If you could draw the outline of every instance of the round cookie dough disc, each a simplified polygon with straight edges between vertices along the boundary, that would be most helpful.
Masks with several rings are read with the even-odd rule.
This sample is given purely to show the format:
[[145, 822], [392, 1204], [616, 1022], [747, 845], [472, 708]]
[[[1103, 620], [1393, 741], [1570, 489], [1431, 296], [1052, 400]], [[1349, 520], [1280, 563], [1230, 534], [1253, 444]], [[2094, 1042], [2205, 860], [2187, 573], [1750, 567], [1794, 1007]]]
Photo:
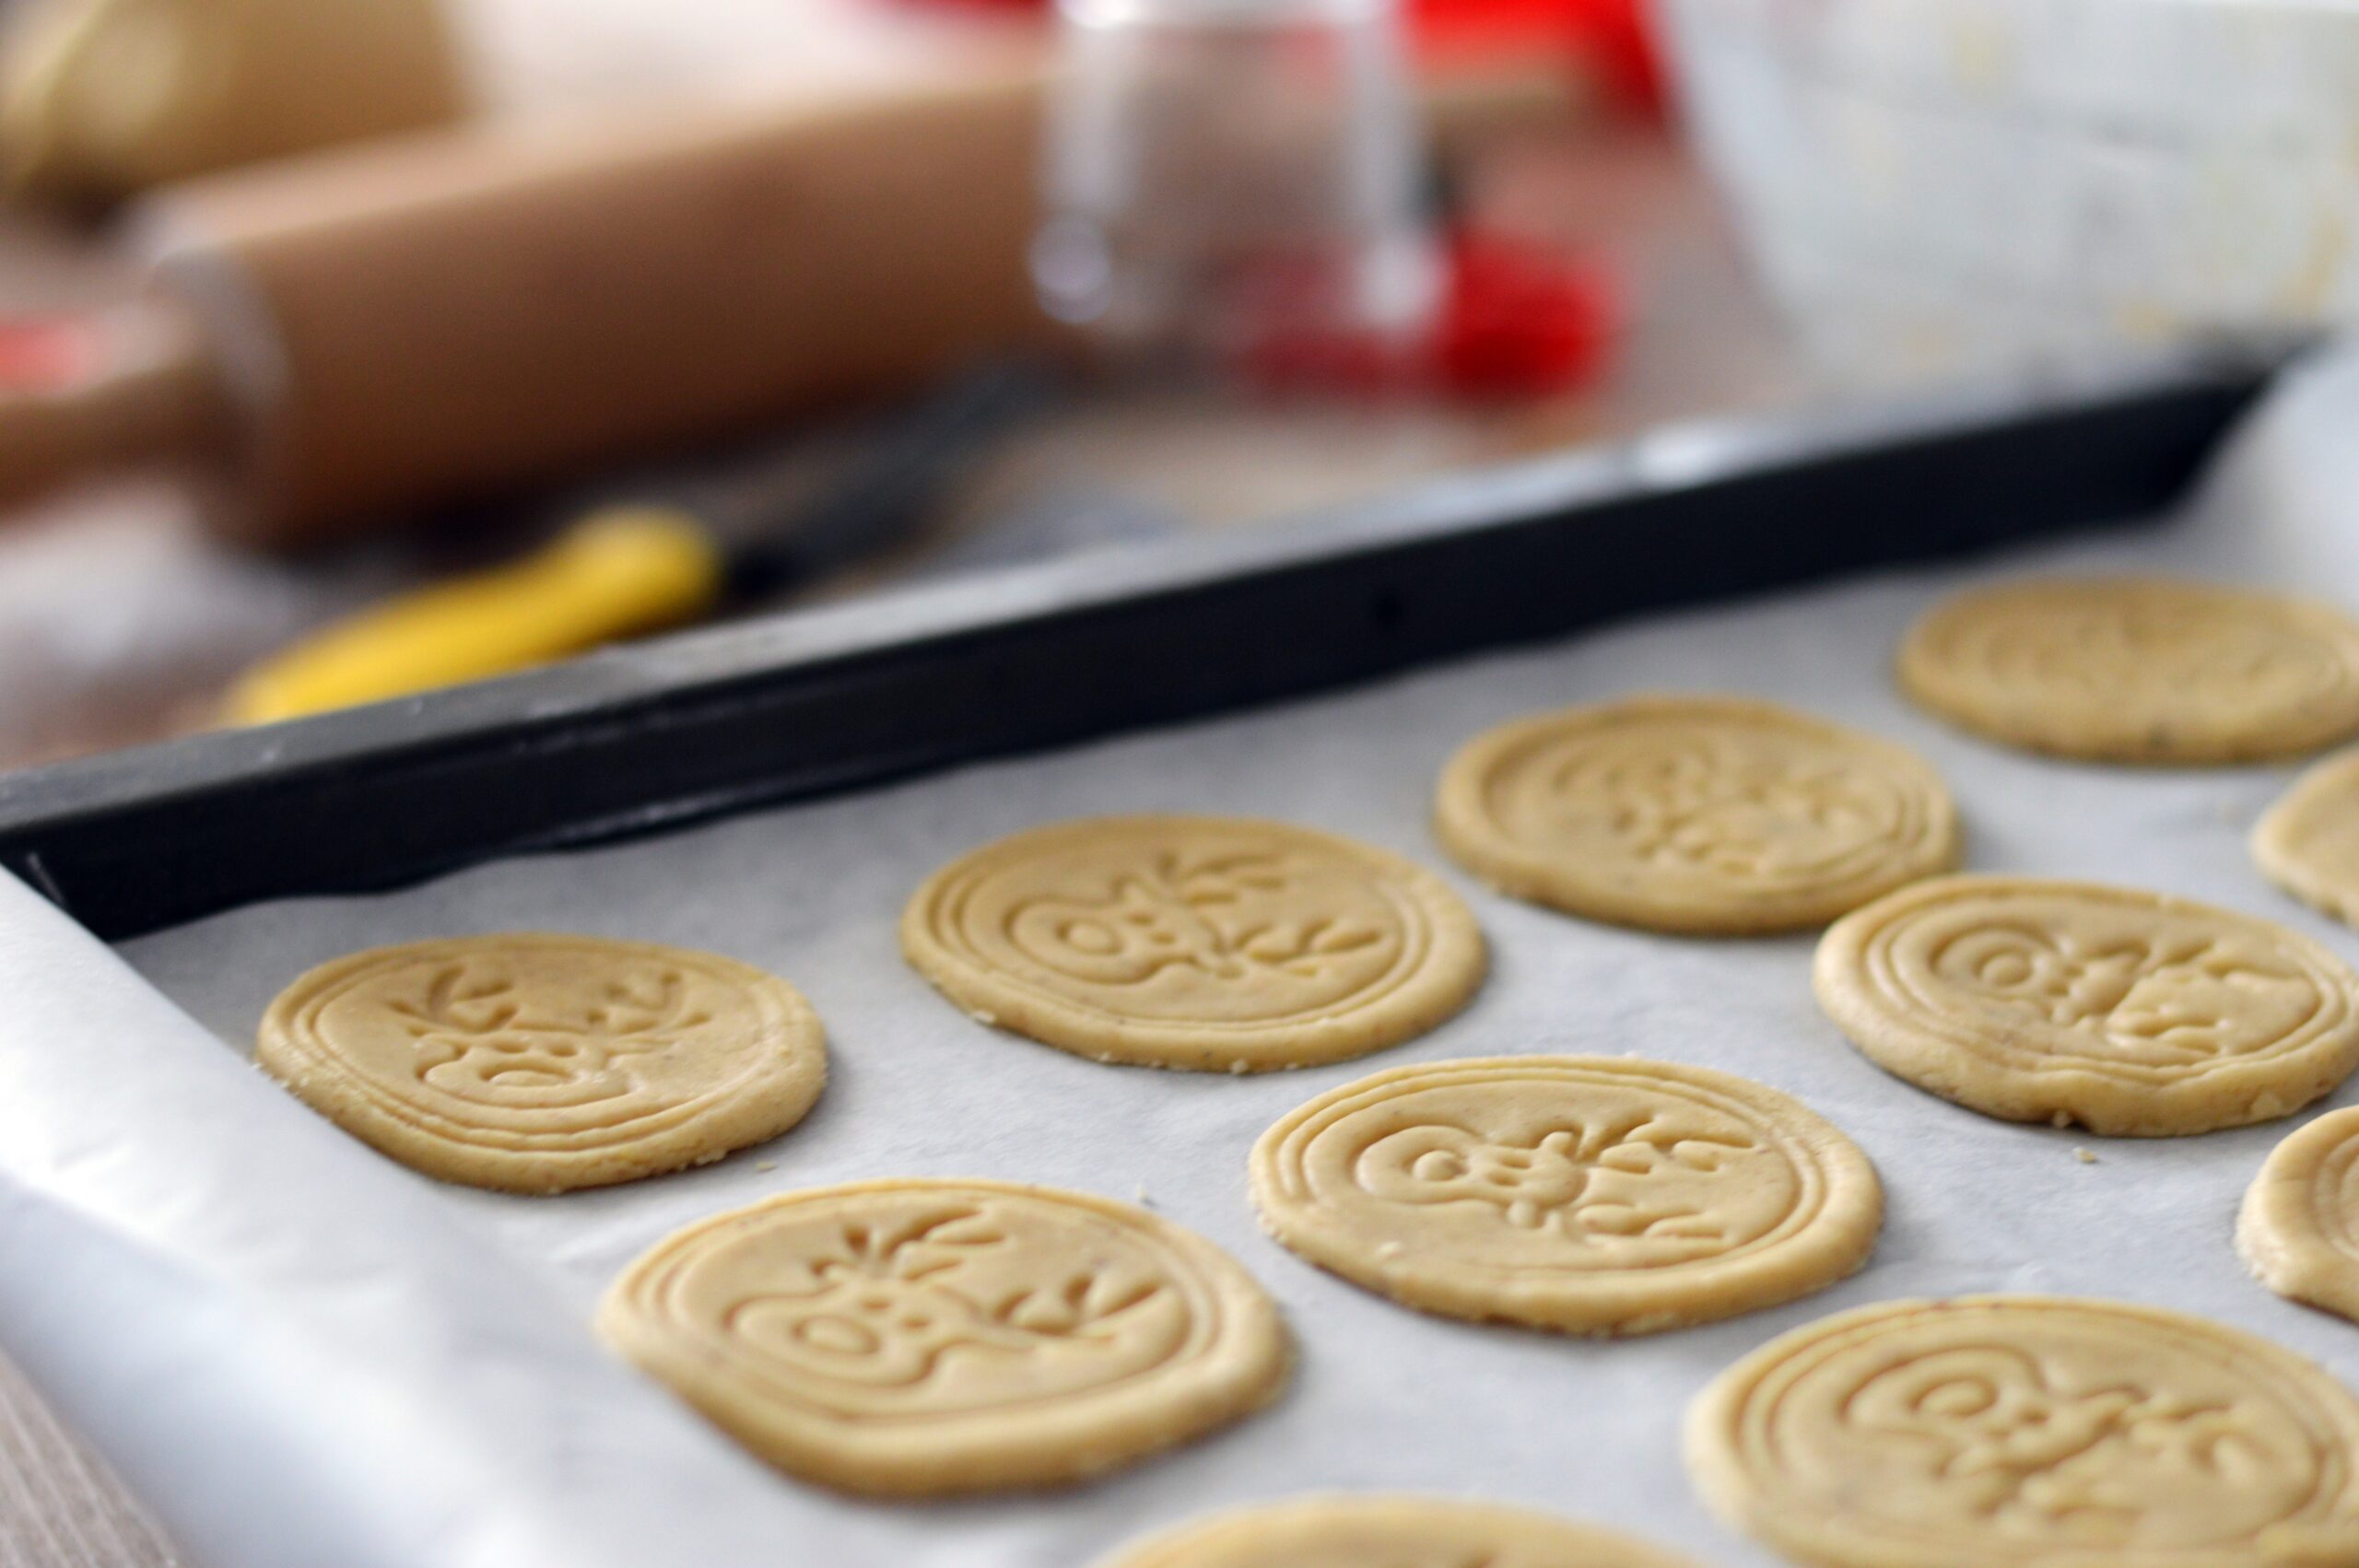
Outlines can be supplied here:
[[607, 1341], [763, 1457], [793, 1473], [851, 1492], [933, 1495], [1067, 1482], [1116, 1468], [1240, 1418], [1276, 1395], [1289, 1368], [1289, 1347], [1274, 1305], [1238, 1265], [1208, 1242], [1141, 1210], [1085, 1194], [984, 1180], [880, 1180], [791, 1193], [694, 1224], [659, 1242], [616, 1280], [598, 1312], [595, 1328]]
[[1822, 1319], [1773, 1340], [1719, 1375], [1689, 1407], [1685, 1446], [1692, 1480], [1716, 1513], [1795, 1562], [1838, 1568], [2343, 1568], [2359, 1563], [2358, 1404], [2322, 1368], [2256, 1338], [2196, 1317], [2109, 1302], [2025, 1296], [1886, 1302]]
[[2236, 1234], [2237, 1248], [2259, 1280], [2277, 1293], [2359, 1321], [2359, 1108], [2345, 1108], [2317, 1117], [2285, 1138], [2270, 1155], [2242, 1204]]
[[1480, 985], [1487, 964], [1482, 935], [1466, 906], [1438, 878], [1391, 854], [1338, 837], [1272, 822], [1185, 816], [1127, 816], [1068, 822], [1023, 832], [974, 851], [929, 878], [909, 903], [900, 924], [903, 953], [915, 970], [979, 1020], [1100, 1061], [1238, 1072], [1306, 1066], [1361, 1055], [1423, 1034], [1461, 1010]]
[[1250, 1155], [1251, 1186], [1265, 1225], [1284, 1245], [1344, 1277], [1424, 1311], [1582, 1334], [1637, 1334], [1710, 1321], [1795, 1299], [1849, 1275], [1867, 1259], [1882, 1219], [1882, 1188], [1867, 1157], [1837, 1129], [1790, 1096], [1723, 1072], [1628, 1059], [1533, 1056], [1419, 1064], [1378, 1073], [1316, 1097], [1271, 1127]]
[[1917, 703], [1944, 719], [2004, 744], [2089, 761], [2163, 765], [2223, 764], [2305, 755], [2359, 733], [2359, 624], [2331, 606], [2279, 594], [2154, 579], [2058, 579], [2020, 581], [1966, 591], [1937, 604], [1907, 633], [1896, 659], [1899, 684]]
[[1476, 737], [1446, 766], [1436, 802], [1436, 831], [1454, 858], [1503, 892], [1597, 920], [1687, 934], [1755, 934], [1816, 927], [1901, 884], [1954, 868], [1961, 852], [1956, 810], [1937, 775], [1911, 753], [1869, 735], [1766, 703], [1733, 697], [1643, 696], [1517, 720]]
[[1121, 1553], [1103, 1568], [1694, 1568], [1692, 1563], [1631, 1539], [1526, 1510], [1455, 1500], [1383, 1496], [1311, 1497], [1226, 1514], [1167, 1533]]
[[673, 948], [571, 935], [510, 933], [424, 942], [355, 954], [311, 969], [278, 996], [262, 1020], [255, 1059], [307, 1104], [384, 1153], [440, 1179], [513, 1191], [545, 1193], [623, 1182], [706, 1162], [793, 1128], [819, 1095], [827, 1075], [823, 1029], [800, 993], [782, 980], [725, 957]]
[[2304, 772], [2286, 793], [2263, 814], [2254, 827], [2250, 846], [2255, 863], [2264, 875], [2289, 894], [2348, 924], [2359, 926], [2359, 750], [2328, 758]]
[[1861, 1051], [1887, 1071], [1954, 1102], [2001, 1119], [2081, 1125], [2104, 1135], [2154, 1136], [2197, 1133], [2282, 1117], [2330, 1092], [2359, 1064], [2359, 977], [2318, 943], [2264, 920], [2158, 894], [2077, 883], [1998, 876], [1954, 876], [1915, 884], [1844, 918], [1819, 942], [1813, 975], [1819, 1004]]

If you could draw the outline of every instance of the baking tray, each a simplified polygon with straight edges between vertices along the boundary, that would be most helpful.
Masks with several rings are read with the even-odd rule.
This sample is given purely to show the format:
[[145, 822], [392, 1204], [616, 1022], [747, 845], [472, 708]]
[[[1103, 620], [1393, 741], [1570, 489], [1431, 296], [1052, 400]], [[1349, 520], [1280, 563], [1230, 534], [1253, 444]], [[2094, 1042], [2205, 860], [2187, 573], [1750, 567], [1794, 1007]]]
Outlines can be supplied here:
[[[1971, 1289], [2044, 1288], [2152, 1299], [2227, 1318], [2359, 1374], [2349, 1329], [2276, 1301], [2245, 1280], [2225, 1243], [2235, 1196], [2281, 1128], [2073, 1153], [2074, 1134], [1995, 1124], [1893, 1083], [1840, 1044], [1808, 1000], [1806, 938], [1699, 943], [1589, 925], [1491, 896], [1438, 860], [1424, 825], [1435, 769], [1465, 735], [1515, 713], [1644, 685], [1757, 692], [1862, 724], [1928, 755], [1965, 802], [1972, 865], [2140, 882], [2273, 914], [2351, 952], [2350, 936], [2274, 896], [2244, 864], [2240, 837], [2285, 770], [2130, 775], [2014, 756], [1947, 731], [1898, 701], [1884, 670], [1896, 632], [1937, 593], [1988, 571], [2122, 563], [2295, 582], [2359, 597], [2351, 526], [2321, 532], [2268, 484], [2271, 439], [2308, 423], [2346, 449], [2350, 400], [2279, 396], [2257, 438], [2234, 444], [2244, 484], [2189, 486], [2236, 417], [2285, 375], [2274, 356], [2217, 354], [1818, 420], [1686, 428], [1238, 541], [1114, 554], [639, 649], [508, 683], [20, 778], [0, 798], [0, 851], [65, 912], [0, 879], [0, 1336], [208, 1564], [286, 1568], [1080, 1568], [1140, 1531], [1225, 1504], [1333, 1486], [1479, 1492], [1620, 1524], [1728, 1568], [1771, 1562], [1706, 1517], [1678, 1474], [1677, 1410], [1711, 1373], [1782, 1328], [1869, 1299]], [[1142, 1199], [1228, 1248], [1277, 1295], [1303, 1347], [1288, 1397], [1233, 1431], [1074, 1492], [922, 1508], [851, 1503], [770, 1475], [597, 1349], [582, 1325], [620, 1264], [677, 1224], [776, 1189], [883, 1173], [1011, 1176]], [[1625, 1051], [1732, 1070], [1798, 1094], [1859, 1139], [1885, 1174], [1893, 1210], [1872, 1267], [1824, 1295], [1708, 1328], [1605, 1346], [1421, 1317], [1320, 1274], [1256, 1234], [1242, 1174], [1252, 1136], [1298, 1100], [1384, 1064], [1531, 1050]], [[1122, 808], [1290, 816], [1420, 857], [1465, 890], [1494, 945], [1494, 978], [1459, 1020], [1378, 1059], [1260, 1079], [1109, 1069], [980, 1029], [899, 965], [892, 917], [923, 872], [981, 839], [1034, 822]], [[828, 1021], [836, 1076], [803, 1128], [700, 1171], [551, 1200], [431, 1184], [367, 1153], [241, 1065], [267, 997], [308, 964], [376, 941], [547, 925], [717, 949], [790, 976]], [[2069, 541], [2040, 535], [2167, 519], [2169, 527]]]
[[1989, 383], [1848, 412], [1672, 427], [1627, 444], [1452, 478], [1399, 497], [1264, 532], [1116, 549], [823, 611], [620, 649], [539, 673], [261, 731], [222, 733], [0, 778], [0, 860], [100, 936], [123, 937], [263, 898], [395, 884], [488, 858], [641, 832], [766, 802], [809, 797], [974, 758], [1034, 749], [1313, 692], [1492, 646], [1564, 635], [1604, 621], [2153, 515], [2299, 347], [2279, 343], [2211, 347], [2067, 377]]

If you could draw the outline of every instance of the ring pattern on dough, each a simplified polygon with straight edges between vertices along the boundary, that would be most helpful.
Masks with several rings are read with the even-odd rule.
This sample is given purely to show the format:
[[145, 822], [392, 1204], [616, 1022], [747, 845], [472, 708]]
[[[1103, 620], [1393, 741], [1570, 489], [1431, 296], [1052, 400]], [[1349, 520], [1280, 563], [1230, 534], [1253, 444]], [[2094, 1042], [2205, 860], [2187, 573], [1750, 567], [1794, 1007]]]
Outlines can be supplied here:
[[2287, 1136], [2271, 1153], [2247, 1194], [2239, 1214], [2236, 1240], [2239, 1251], [2262, 1282], [2280, 1294], [2359, 1320], [2359, 1106], [2319, 1116]]
[[1383, 1071], [1314, 1098], [1267, 1130], [1251, 1155], [1252, 1187], [1265, 1223], [1285, 1245], [1344, 1277], [1424, 1310], [1579, 1333], [1627, 1335], [1707, 1321], [1793, 1299], [1849, 1274], [1866, 1260], [1882, 1217], [1882, 1192], [1871, 1163], [1843, 1134], [1787, 1095], [1726, 1073], [1623, 1058], [1525, 1057], [1438, 1062]]
[[1967, 591], [1936, 604], [1905, 637], [1897, 661], [1901, 684], [1917, 702], [1947, 720], [2005, 743], [2088, 760], [2169, 764], [2222, 763], [2304, 755], [2359, 731], [2359, 626], [2332, 607], [2275, 594], [2162, 579], [2058, 579], [2014, 582]]
[[1598, 920], [1696, 934], [1764, 932], [1819, 925], [1895, 886], [1954, 866], [1961, 841], [1954, 807], [1936, 774], [1912, 754], [1871, 736], [1766, 703], [1726, 697], [1644, 696], [1516, 720], [1473, 740], [1446, 767], [1436, 803], [1436, 830], [1455, 857], [1504, 892]]
[[2332, 1089], [2359, 1063], [2359, 977], [2315, 942], [2268, 922], [2163, 895], [2083, 883], [1993, 876], [1955, 876], [1904, 889], [1840, 920], [1820, 942], [1813, 978], [1821, 1005], [1862, 1051], [1888, 1071], [1967, 1106], [2004, 1119], [2079, 1123], [2103, 1134], [2154, 1135], [2197, 1132], [2283, 1117]]
[[1245, 1272], [1207, 1242], [1141, 1211], [1086, 1195], [989, 1181], [877, 1181], [789, 1194], [676, 1232], [632, 1264], [609, 1293], [597, 1322], [607, 1340], [781, 1469], [849, 1490], [917, 1495], [1043, 1484], [1089, 1475], [1193, 1436], [1257, 1408], [1284, 1383], [1288, 1350], [1274, 1307]]
[[2308, 767], [2255, 825], [2250, 838], [2251, 854], [2258, 869], [2271, 882], [2302, 901], [2350, 925], [2359, 926], [2359, 751], [2345, 751]]
[[670, 1170], [776, 1135], [802, 1118], [825, 1083], [823, 1032], [802, 996], [780, 979], [723, 957], [679, 949], [570, 935], [514, 933], [424, 942], [359, 953], [312, 969], [276, 998], [261, 1025], [256, 1059], [308, 1103], [381, 1150], [442, 1178], [516, 1190], [547, 1191], [615, 1182]]
[[1457, 1012], [1479, 985], [1485, 965], [1482, 937], [1461, 901], [1431, 874], [1378, 849], [1286, 825], [1234, 819], [1136, 815], [1043, 826], [984, 847], [938, 872], [917, 892], [903, 917], [902, 942], [908, 960], [938, 989], [984, 1021], [1099, 1060], [1217, 1071], [1257, 1071], [1338, 1059], [1399, 1042]]
[[2359, 1405], [2321, 1369], [2252, 1336], [2177, 1313], [2097, 1301], [2023, 1295], [1884, 1303], [1824, 1319], [1778, 1338], [1721, 1374], [1690, 1407], [1686, 1443], [1692, 1477], [1716, 1512], [1796, 1561], [1833, 1568], [2252, 1568], [2259, 1563], [2359, 1562], [2359, 1496], [2353, 1477]]

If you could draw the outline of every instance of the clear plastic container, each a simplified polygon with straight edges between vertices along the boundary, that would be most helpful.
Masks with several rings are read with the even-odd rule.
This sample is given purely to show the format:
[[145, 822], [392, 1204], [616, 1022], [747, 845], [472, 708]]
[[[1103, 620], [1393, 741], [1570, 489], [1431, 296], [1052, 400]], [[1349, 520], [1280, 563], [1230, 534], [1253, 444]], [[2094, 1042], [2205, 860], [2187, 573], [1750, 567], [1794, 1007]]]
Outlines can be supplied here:
[[1838, 376], [1872, 380], [2034, 361], [2190, 333], [2359, 325], [2359, 4], [2342, 0], [1664, 0], [1676, 78], [1697, 143], [1731, 196], [1751, 248], [1817, 360]]
[[1084, 326], [1118, 357], [1230, 365], [1273, 340], [1320, 336], [1406, 346], [1422, 336], [1439, 298], [1439, 264], [1422, 209], [1422, 160], [1394, 0], [1062, 0], [1061, 76], [1051, 112], [1044, 178], [1050, 216], [1033, 249], [1034, 275], [1050, 313]]

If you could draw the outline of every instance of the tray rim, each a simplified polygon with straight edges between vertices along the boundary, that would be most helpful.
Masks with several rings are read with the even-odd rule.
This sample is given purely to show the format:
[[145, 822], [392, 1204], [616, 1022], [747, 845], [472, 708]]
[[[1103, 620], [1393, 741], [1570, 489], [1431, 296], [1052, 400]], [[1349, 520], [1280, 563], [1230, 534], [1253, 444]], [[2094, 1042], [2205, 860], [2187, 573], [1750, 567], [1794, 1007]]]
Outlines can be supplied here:
[[[1626, 440], [1447, 475], [1380, 497], [1238, 532], [1111, 546], [623, 646], [534, 672], [258, 729], [216, 731], [0, 776], [0, 862], [103, 938], [127, 937], [264, 898], [395, 886], [487, 860], [664, 830], [714, 815], [1329, 689], [1483, 649], [1566, 635], [1618, 615], [1782, 587], [1857, 569], [1957, 556], [2047, 532], [2114, 521], [2173, 496], [2243, 411], [2310, 348], [2310, 339], [2236, 338], [2142, 353], [2097, 366], [1979, 379], [1890, 398], [1665, 425]], [[876, 736], [783, 770], [756, 764], [692, 779], [662, 766], [666, 743], [786, 715], [855, 714], [863, 679], [903, 689], [1026, 638], [1109, 633], [1111, 623], [1154, 615], [1217, 619], [1286, 583], [1308, 596], [1436, 560], [1461, 562], [1614, 521], [1634, 525], [1701, 509], [1723, 530], [1749, 499], [1852, 492], [1879, 469], [1968, 467], [2012, 452], [2070, 495], [2036, 495], [2011, 522], [1945, 516], [1923, 541], [1895, 537], [1887, 551], [1607, 605], [1544, 609], [1404, 639], [1379, 625], [1371, 645], [1202, 690], [1095, 706], [994, 737], [987, 725], [916, 746]], [[460, 809], [464, 778], [551, 779], [600, 759], [636, 758], [644, 779], [593, 802], [548, 800], [545, 815]], [[405, 780], [447, 829], [413, 835], [376, 865], [320, 841], [333, 802], [385, 803]], [[1398, 580], [1358, 610], [1407, 620]], [[276, 854], [276, 875], [235, 873], [237, 861]]]

